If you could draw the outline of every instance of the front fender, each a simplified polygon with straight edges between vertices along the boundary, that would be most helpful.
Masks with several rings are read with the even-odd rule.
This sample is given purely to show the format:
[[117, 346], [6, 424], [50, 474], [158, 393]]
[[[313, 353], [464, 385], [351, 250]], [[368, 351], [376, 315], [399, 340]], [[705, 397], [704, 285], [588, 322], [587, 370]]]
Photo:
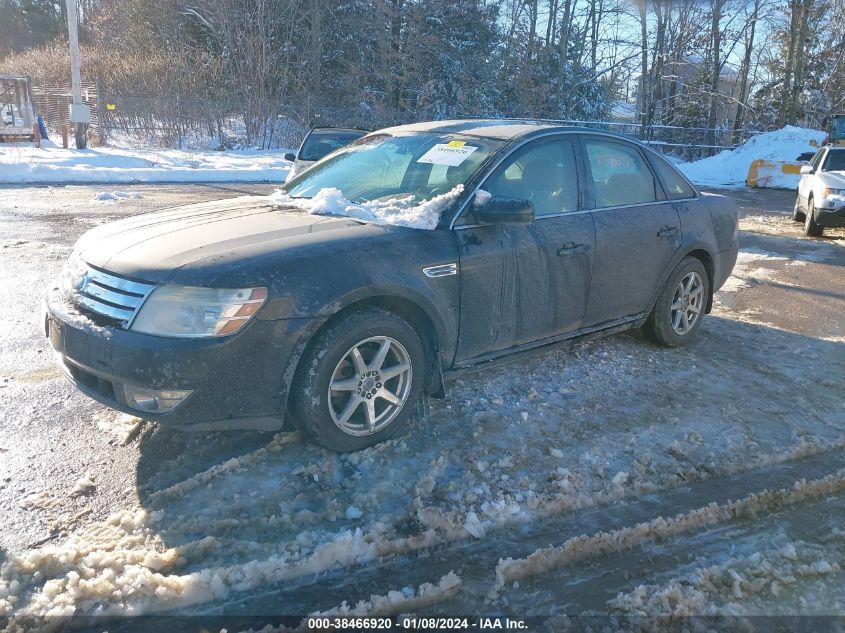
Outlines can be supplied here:
[[[356, 305], [370, 303], [383, 304], [397, 299], [413, 305], [425, 315], [432, 324], [440, 351], [448, 356], [445, 360], [451, 363], [456, 343], [457, 323], [456, 319], [458, 306], [442, 306], [443, 297], [433, 296], [430, 289], [424, 286], [418, 288], [388, 283], [378, 283], [362, 288], [356, 288], [327, 304], [320, 311], [320, 316], [331, 316]], [[451, 283], [455, 285], [454, 294], [458, 294], [457, 277], [438, 280], [442, 283]]]

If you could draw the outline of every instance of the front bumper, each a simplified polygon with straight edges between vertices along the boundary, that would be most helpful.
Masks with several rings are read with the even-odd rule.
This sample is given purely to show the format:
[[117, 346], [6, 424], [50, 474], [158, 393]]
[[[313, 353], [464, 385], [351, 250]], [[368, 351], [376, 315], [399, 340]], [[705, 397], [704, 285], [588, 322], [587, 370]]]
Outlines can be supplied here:
[[824, 227], [845, 227], [845, 206], [833, 207], [829, 207], [815, 206], [815, 220], [817, 225]]
[[[253, 320], [240, 332], [228, 337], [204, 339], [181, 339], [158, 337], [95, 324], [66, 303], [57, 288], [50, 288], [45, 299], [44, 330], [68, 379], [84, 393], [112, 408], [164, 424], [199, 430], [218, 430], [244, 428], [274, 430], [282, 427], [288, 385], [284, 379], [285, 371], [312, 319], [290, 319], [271, 321]], [[152, 389], [192, 390], [192, 394], [170, 412], [152, 413], [131, 407], [124, 398], [123, 384]]]

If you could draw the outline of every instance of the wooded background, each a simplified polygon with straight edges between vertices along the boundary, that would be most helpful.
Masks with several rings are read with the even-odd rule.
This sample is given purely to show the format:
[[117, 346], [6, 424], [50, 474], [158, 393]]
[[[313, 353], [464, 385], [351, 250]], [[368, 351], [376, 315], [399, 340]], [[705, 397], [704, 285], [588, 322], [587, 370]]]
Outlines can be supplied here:
[[[395, 122], [470, 115], [637, 122], [643, 134], [662, 125], [699, 131], [701, 145], [724, 145], [724, 134], [738, 140], [746, 130], [766, 130], [789, 123], [822, 128], [831, 114], [845, 109], [845, 0], [227, 0], [79, 0], [84, 81], [92, 82], [126, 119], [162, 121], [175, 112], [173, 126], [186, 125], [188, 113], [206, 133], [223, 137], [235, 118], [240, 141], [265, 148], [279, 143], [291, 121], [380, 126]], [[66, 82], [69, 75], [64, 1], [0, 0], [0, 72], [29, 75], [45, 85]]]

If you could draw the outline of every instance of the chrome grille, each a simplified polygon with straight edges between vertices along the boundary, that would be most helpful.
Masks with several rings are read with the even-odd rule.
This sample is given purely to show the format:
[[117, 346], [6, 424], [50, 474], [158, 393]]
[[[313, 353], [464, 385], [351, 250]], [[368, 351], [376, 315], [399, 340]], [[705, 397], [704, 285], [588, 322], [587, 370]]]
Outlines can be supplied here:
[[155, 285], [133, 281], [120, 277], [86, 266], [80, 283], [74, 287], [71, 297], [72, 301], [81, 307], [92, 312], [120, 322], [125, 325], [131, 322], [136, 312], [150, 292], [154, 289]]

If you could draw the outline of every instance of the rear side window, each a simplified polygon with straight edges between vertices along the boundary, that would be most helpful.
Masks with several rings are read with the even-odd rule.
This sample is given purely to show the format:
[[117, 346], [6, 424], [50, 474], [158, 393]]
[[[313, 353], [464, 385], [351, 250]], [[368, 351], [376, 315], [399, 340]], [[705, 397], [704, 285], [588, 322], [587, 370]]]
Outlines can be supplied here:
[[677, 200], [694, 198], [696, 194], [695, 191], [683, 177], [663, 158], [652, 154], [651, 161], [664, 187], [667, 197], [671, 200]]
[[593, 139], [585, 139], [585, 147], [592, 175], [596, 207], [601, 208], [654, 202], [658, 199], [656, 182], [651, 169], [636, 148], [617, 143]]

